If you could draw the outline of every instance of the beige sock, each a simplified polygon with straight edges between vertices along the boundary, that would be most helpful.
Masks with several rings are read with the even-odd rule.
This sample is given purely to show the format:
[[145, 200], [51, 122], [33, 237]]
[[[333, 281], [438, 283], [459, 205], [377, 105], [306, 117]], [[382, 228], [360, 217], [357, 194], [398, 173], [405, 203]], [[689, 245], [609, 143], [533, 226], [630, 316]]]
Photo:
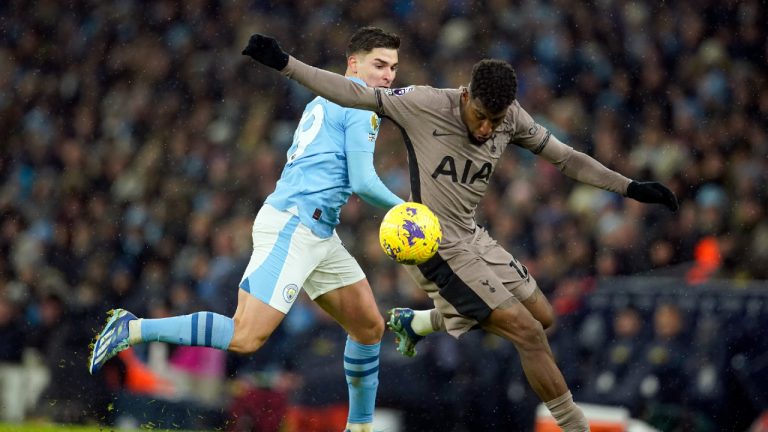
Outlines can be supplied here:
[[564, 432], [589, 432], [590, 430], [587, 420], [580, 408], [574, 403], [571, 392], [569, 391], [564, 394], [552, 400], [544, 403], [555, 419], [557, 423]]
[[430, 312], [430, 319], [433, 331], [446, 331], [445, 325], [442, 314], [436, 309], [432, 309]]

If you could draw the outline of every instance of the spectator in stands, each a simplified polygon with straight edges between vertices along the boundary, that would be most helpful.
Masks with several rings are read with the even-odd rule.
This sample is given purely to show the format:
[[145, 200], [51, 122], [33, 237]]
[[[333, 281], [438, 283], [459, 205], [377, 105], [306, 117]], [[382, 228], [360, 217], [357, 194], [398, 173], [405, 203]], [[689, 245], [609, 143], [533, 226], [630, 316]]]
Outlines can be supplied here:
[[56, 292], [48, 292], [40, 296], [40, 300], [37, 306], [37, 313], [39, 316], [39, 320], [33, 328], [28, 331], [26, 345], [37, 349], [39, 353], [45, 353], [50, 343], [54, 343], [53, 338], [57, 328], [64, 322], [67, 311], [66, 305], [60, 294]]
[[641, 379], [637, 390], [642, 399], [642, 406], [645, 411], [645, 416], [652, 418], [660, 412], [669, 411], [668, 415], [679, 417], [670, 421], [683, 421], [686, 414], [684, 410], [678, 410], [687, 403], [690, 378], [685, 367], [685, 356], [679, 355], [690, 350], [690, 344], [687, 336], [684, 316], [679, 307], [673, 303], [662, 303], [656, 307], [653, 317], [653, 338], [641, 350], [641, 360], [634, 372]]
[[638, 310], [632, 307], [626, 307], [616, 311], [612, 319], [612, 331], [613, 337], [605, 348], [599, 355], [589, 379], [585, 379], [586, 387], [583, 398], [593, 402], [613, 404], [627, 407], [636, 411], [638, 406], [639, 398], [639, 381], [643, 376], [636, 373], [640, 363], [644, 345], [647, 341], [643, 338], [643, 320]]
[[[467, 83], [469, 66], [483, 56], [505, 58], [521, 72], [519, 101], [572, 145], [628, 175], [663, 180], [681, 199], [681, 210], [674, 218], [653, 210], [624, 209], [601, 191], [580, 187], [540, 164], [529, 164], [523, 151], [507, 158], [497, 170], [479, 221], [505, 236], [499, 238], [535, 274], [546, 268], [577, 277], [621, 276], [670, 264], [683, 266], [692, 261], [705, 225], [718, 226], [734, 245], [724, 255], [716, 276], [744, 280], [768, 278], [768, 158], [768, 82], [766, 4], [758, 0], [731, 2], [556, 2], [490, 2], [492, 8], [472, 8], [468, 2], [310, 2], [255, 2], [244, 0], [181, 2], [141, 2], [134, 0], [39, 2], [32, 9], [22, 0], [0, 1], [0, 188], [0, 288], [21, 281], [29, 287], [25, 309], [16, 311], [26, 337], [45, 296], [35, 288], [46, 266], [64, 273], [67, 303], [103, 303], [115, 264], [126, 264], [135, 292], [161, 285], [160, 297], [169, 297], [173, 279], [189, 281], [196, 302], [217, 261], [227, 261], [230, 251], [216, 257], [214, 235], [243, 213], [252, 214], [271, 190], [282, 168], [294, 121], [310, 95], [298, 88], [274, 84], [277, 76], [242, 72], [250, 67], [237, 52], [255, 27], [279, 37], [297, 56], [323, 68], [340, 62], [329, 53], [342, 52], [347, 30], [368, 22], [398, 32], [406, 43], [402, 59], [420, 58], [399, 72], [399, 82], [450, 87]], [[409, 279], [382, 262], [374, 240], [379, 215], [352, 200], [338, 230], [372, 280], [390, 279], [383, 307], [410, 302], [414, 291]], [[391, 123], [383, 122], [377, 146], [378, 173], [388, 185], [407, 184], [402, 138]], [[600, 232], [590, 230], [598, 219], [605, 233], [624, 223], [645, 234], [626, 244], [625, 251], [600, 244]], [[577, 231], [542, 245], [537, 237], [563, 218], [573, 218]], [[720, 205], [706, 196], [705, 184], [723, 191], [730, 204], [715, 211], [704, 206]], [[587, 262], [570, 256], [577, 242], [594, 250]], [[2, 337], [0, 351], [17, 352], [12, 338]], [[665, 239], [672, 246], [648, 247], [653, 239]], [[32, 258], [32, 271], [24, 270], [19, 258]], [[68, 375], [55, 361], [51, 369]], [[67, 309], [65, 323], [75, 315]]]
[[0, 290], [0, 363], [13, 363], [17, 364], [21, 362], [24, 345], [24, 334], [22, 330], [23, 325], [20, 316], [20, 311], [18, 306], [10, 297], [6, 292]]

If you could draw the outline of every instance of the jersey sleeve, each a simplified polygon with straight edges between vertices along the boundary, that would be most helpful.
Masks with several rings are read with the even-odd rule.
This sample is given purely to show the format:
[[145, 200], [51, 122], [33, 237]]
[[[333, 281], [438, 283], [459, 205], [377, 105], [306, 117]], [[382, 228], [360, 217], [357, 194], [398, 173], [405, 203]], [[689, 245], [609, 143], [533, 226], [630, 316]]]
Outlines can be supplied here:
[[530, 115], [515, 101], [510, 109], [514, 117], [514, 122], [516, 129], [512, 139], [513, 143], [527, 149], [540, 156], [554, 165], [566, 175], [578, 181], [606, 190], [624, 195], [631, 180], [616, 172], [609, 169], [593, 158], [570, 147], [552, 135], [550, 131], [536, 123]]
[[373, 153], [376, 139], [379, 131], [380, 119], [378, 115], [374, 112], [355, 109], [345, 109], [345, 125], [344, 129], [345, 137], [345, 152], [351, 152], [360, 151]]
[[338, 74], [308, 65], [291, 56], [287, 65], [282, 71], [283, 75], [299, 83], [318, 95], [343, 107], [374, 111], [380, 115], [388, 117], [402, 125], [410, 123], [416, 113], [429, 108], [435, 100], [441, 100], [441, 95], [434, 88], [427, 86], [413, 86], [393, 89], [368, 87], [360, 85]]
[[389, 190], [377, 175], [373, 162], [373, 153], [363, 152], [349, 152], [347, 155], [347, 166], [349, 177], [350, 185], [353, 191], [365, 201], [374, 206], [385, 208], [390, 208], [404, 201]]
[[544, 127], [538, 124], [520, 105], [518, 101], [514, 101], [508, 110], [508, 116], [512, 117], [512, 122], [515, 126], [515, 130], [512, 139], [511, 143], [529, 150], [535, 154], [540, 154], [549, 143], [551, 136], [551, 132]]
[[390, 118], [402, 126], [406, 126], [413, 122], [418, 122], [423, 111], [431, 109], [435, 106], [441, 106], [439, 102], [443, 102], [444, 96], [439, 93], [436, 89], [428, 86], [409, 86], [400, 88], [375, 88], [375, 94], [377, 107], [376, 111], [382, 115]]
[[345, 151], [347, 159], [348, 176], [352, 190], [365, 201], [377, 207], [389, 208], [403, 201], [389, 190], [378, 177], [373, 164], [373, 157], [375, 142], [379, 131], [380, 119], [374, 112], [351, 109], [346, 109], [345, 139]]
[[294, 80], [316, 94], [343, 107], [375, 111], [378, 107], [374, 89], [355, 83], [341, 75], [308, 65], [291, 56], [287, 65], [282, 71], [283, 75]]

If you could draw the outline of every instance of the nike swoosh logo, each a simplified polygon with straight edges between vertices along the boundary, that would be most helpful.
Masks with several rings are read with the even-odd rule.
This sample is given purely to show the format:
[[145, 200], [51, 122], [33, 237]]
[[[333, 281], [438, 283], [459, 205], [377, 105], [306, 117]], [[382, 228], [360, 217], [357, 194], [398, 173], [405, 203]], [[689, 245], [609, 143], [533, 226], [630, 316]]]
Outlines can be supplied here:
[[442, 136], [453, 135], [450, 133], [443, 133], [439, 132], [435, 129], [432, 134], [432, 135], [436, 137]]

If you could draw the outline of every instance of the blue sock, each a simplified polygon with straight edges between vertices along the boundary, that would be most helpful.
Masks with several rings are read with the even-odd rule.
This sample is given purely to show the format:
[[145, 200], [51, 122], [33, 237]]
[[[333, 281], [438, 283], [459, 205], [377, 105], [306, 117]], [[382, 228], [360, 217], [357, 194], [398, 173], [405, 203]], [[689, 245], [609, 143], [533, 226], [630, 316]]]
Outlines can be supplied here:
[[234, 323], [231, 318], [211, 312], [198, 312], [193, 314], [159, 319], [141, 319], [141, 338], [142, 342], [160, 341], [179, 345], [212, 347], [223, 350], [228, 348], [234, 333]]
[[380, 343], [369, 345], [360, 344], [347, 337], [344, 355], [344, 366], [346, 378], [348, 385], [349, 405], [348, 423], [372, 423], [378, 382]]

